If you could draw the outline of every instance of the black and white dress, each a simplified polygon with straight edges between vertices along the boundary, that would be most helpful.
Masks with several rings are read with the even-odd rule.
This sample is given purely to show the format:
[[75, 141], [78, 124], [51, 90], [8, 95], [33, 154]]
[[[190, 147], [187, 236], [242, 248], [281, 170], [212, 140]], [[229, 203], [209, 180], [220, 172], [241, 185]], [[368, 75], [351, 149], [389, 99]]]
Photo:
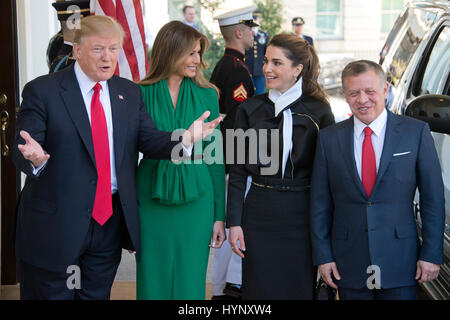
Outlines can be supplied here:
[[[257, 143], [247, 140], [244, 147], [235, 150], [235, 155], [245, 151], [245, 163], [230, 165], [227, 205], [227, 226], [242, 226], [246, 248], [243, 261], [242, 288], [244, 299], [312, 299], [315, 274], [312, 259], [309, 225], [309, 188], [318, 130], [334, 123], [334, 117], [328, 104], [317, 99], [302, 94], [301, 79], [283, 94], [273, 89], [268, 93], [250, 98], [241, 104], [237, 112], [235, 129], [255, 129], [258, 134], [267, 129], [268, 135], [256, 134]], [[272, 163], [267, 163], [264, 152], [260, 155], [260, 148], [264, 144], [272, 156]], [[247, 178], [249, 174], [252, 178], [252, 185], [244, 201]], [[278, 129], [278, 136], [270, 129]], [[277, 146], [277, 150], [271, 150], [271, 145]], [[279, 165], [273, 165], [276, 159]]]

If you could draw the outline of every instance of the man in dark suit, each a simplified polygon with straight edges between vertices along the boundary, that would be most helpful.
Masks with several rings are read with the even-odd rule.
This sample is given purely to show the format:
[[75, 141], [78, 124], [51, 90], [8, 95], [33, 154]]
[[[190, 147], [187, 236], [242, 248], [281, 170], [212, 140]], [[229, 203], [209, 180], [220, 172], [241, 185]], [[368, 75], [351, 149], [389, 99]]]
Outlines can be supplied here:
[[300, 37], [307, 41], [311, 46], [314, 46], [312, 37], [303, 34], [303, 27], [305, 23], [304, 19], [301, 17], [296, 17], [292, 19], [292, 25], [294, 34], [295, 34]]
[[219, 118], [208, 123], [202, 122], [210, 114], [205, 113], [177, 138], [170, 133], [157, 130], [142, 101], [140, 88], [132, 82], [113, 75], [125, 32], [113, 18], [102, 16], [91, 16], [81, 20], [81, 29], [77, 30], [74, 43], [74, 54], [77, 60], [74, 66], [65, 70], [35, 79], [27, 84], [22, 93], [23, 101], [18, 113], [16, 138], [11, 157], [16, 166], [28, 176], [18, 204], [16, 222], [16, 253], [19, 260], [21, 299], [109, 299], [111, 287], [121, 258], [121, 247], [140, 253], [140, 238], [135, 183], [135, 173], [139, 151], [150, 157], [160, 159], [176, 159], [182, 147], [188, 155], [193, 142], [209, 134], [219, 122]]
[[[417, 282], [422, 283], [437, 278], [443, 258], [443, 235], [445, 214], [443, 186], [440, 165], [428, 125], [418, 120], [393, 114], [385, 109], [384, 101], [388, 92], [388, 84], [384, 73], [379, 65], [371, 61], [362, 60], [349, 63], [342, 72], [343, 93], [353, 113], [353, 117], [334, 126], [321, 130], [318, 140], [312, 179], [311, 202], [311, 230], [314, 260], [323, 279], [331, 286], [339, 289], [340, 299], [417, 299], [418, 293]], [[419, 191], [423, 243], [419, 243], [414, 214], [413, 202], [417, 187]]]

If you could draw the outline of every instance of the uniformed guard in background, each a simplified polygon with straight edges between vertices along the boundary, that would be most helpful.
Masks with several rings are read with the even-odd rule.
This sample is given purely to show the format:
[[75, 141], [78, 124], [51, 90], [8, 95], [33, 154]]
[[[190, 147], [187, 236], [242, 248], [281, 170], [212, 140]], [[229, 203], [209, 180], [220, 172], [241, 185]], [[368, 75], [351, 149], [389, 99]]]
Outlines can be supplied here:
[[[220, 126], [223, 134], [224, 152], [224, 156], [226, 160], [226, 129], [234, 129], [234, 123], [238, 106], [249, 97], [253, 96], [255, 92], [254, 86], [250, 72], [245, 62], [245, 51], [253, 47], [253, 36], [252, 27], [258, 26], [253, 20], [252, 13], [256, 8], [256, 6], [252, 6], [234, 10], [215, 17], [218, 20], [221, 32], [224, 38], [226, 46], [224, 55], [219, 61], [215, 67], [212, 75], [210, 81], [218, 87], [220, 91], [220, 96], [219, 105], [221, 114], [227, 115]], [[241, 293], [240, 289], [242, 280], [242, 262], [240, 257], [232, 252], [231, 248], [227, 240], [220, 249], [215, 249], [214, 261], [212, 277], [212, 289], [213, 299], [240, 299]], [[229, 169], [227, 165], [226, 169], [227, 173]]]
[[213, 71], [210, 81], [218, 87], [220, 91], [220, 96], [219, 105], [221, 114], [225, 114], [226, 116], [221, 125], [225, 147], [226, 141], [225, 129], [234, 129], [234, 123], [237, 106], [249, 97], [254, 95], [255, 91], [254, 84], [252, 80], [251, 74], [245, 62], [245, 50], [250, 49], [253, 45], [253, 36], [252, 27], [260, 26], [253, 22], [252, 11], [257, 7], [252, 6], [234, 10], [213, 18], [218, 20], [221, 32], [224, 38], [226, 48], [223, 56], [216, 65]]
[[47, 51], [47, 62], [49, 66], [49, 74], [71, 66], [76, 61], [72, 54], [76, 20], [90, 15], [90, 0], [82, 0], [70, 1], [58, 0], [51, 4], [57, 12], [58, 19], [61, 25], [61, 30], [54, 36], [50, 39]]
[[292, 25], [294, 34], [295, 34], [307, 41], [311, 46], [314, 46], [313, 42], [313, 38], [307, 35], [304, 35], [303, 32], [303, 27], [305, 23], [305, 20], [301, 17], [294, 17], [292, 20]]
[[[246, 63], [249, 69], [252, 76], [255, 88], [255, 95], [263, 94], [265, 90], [265, 79], [264, 74], [262, 69], [264, 61], [265, 54], [269, 37], [268, 33], [264, 32], [258, 27], [253, 27], [254, 37], [253, 47], [246, 51]], [[255, 23], [259, 24], [260, 22], [261, 12], [256, 10], [253, 14], [253, 19]]]

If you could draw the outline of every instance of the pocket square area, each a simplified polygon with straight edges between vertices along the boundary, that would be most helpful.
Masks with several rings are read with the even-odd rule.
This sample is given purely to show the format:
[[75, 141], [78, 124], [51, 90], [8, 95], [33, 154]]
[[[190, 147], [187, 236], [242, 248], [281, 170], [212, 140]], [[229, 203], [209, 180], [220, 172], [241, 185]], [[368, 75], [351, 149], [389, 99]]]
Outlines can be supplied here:
[[393, 154], [394, 158], [396, 156], [400, 156], [405, 155], [411, 153], [411, 151], [406, 151], [408, 152], [397, 153]]

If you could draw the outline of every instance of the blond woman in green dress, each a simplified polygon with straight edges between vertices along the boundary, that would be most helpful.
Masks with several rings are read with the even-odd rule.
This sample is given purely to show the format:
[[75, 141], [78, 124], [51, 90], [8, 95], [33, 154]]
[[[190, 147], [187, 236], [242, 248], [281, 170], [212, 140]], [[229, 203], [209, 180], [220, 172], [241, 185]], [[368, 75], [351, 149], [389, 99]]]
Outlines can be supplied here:
[[[137, 193], [139, 205], [141, 244], [141, 256], [136, 258], [137, 266], [137, 299], [162, 299], [166, 300], [205, 299], [206, 274], [210, 247], [219, 248], [225, 239], [224, 221], [225, 217], [225, 173], [223, 161], [221, 137], [213, 134], [212, 138], [197, 142], [193, 150], [195, 161], [185, 161], [180, 163], [164, 160], [142, 159], [137, 174]], [[150, 115], [158, 129], [168, 131], [188, 128], [190, 124], [206, 111], [210, 110], [210, 119], [219, 117], [218, 94], [217, 88], [205, 79], [202, 72], [205, 67], [203, 55], [208, 46], [208, 39], [193, 28], [178, 21], [172, 21], [163, 26], [157, 35], [151, 53], [149, 74], [140, 83], [144, 102]], [[209, 159], [205, 159], [205, 151], [212, 150]], [[212, 143], [218, 147], [210, 149]]]

